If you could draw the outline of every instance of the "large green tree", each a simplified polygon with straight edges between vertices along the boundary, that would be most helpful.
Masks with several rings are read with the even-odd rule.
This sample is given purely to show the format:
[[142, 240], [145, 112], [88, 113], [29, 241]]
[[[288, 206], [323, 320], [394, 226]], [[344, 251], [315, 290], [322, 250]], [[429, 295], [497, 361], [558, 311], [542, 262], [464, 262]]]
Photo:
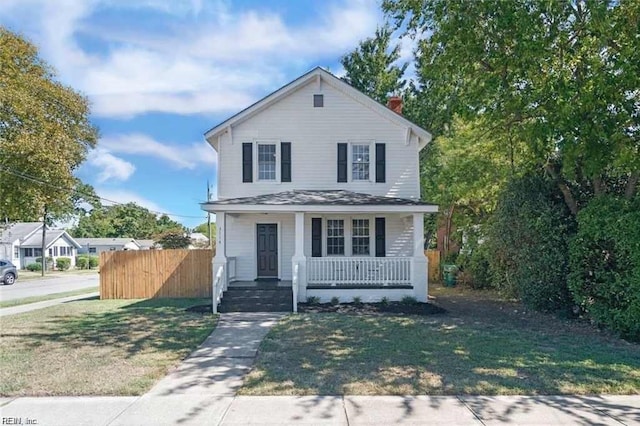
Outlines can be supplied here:
[[470, 122], [481, 118], [489, 135], [508, 140], [525, 141], [534, 157], [536, 166], [545, 170], [562, 192], [567, 206], [575, 214], [594, 194], [619, 191], [630, 199], [636, 192], [640, 167], [640, 111], [640, 51], [637, 38], [640, 19], [640, 1], [611, 0], [598, 2], [530, 0], [509, 1], [423, 0], [383, 0], [383, 9], [406, 35], [420, 38], [417, 65], [418, 83], [412, 100], [419, 108], [418, 121], [436, 131], [446, 131], [456, 116]]
[[89, 105], [87, 99], [69, 87], [57, 81], [54, 70], [40, 58], [36, 46], [18, 35], [0, 27], [0, 217], [12, 220], [37, 220], [45, 211], [55, 216], [62, 216], [73, 211], [75, 206], [70, 200], [74, 197], [79, 184], [73, 173], [84, 160], [88, 149], [95, 145], [97, 138], [97, 130], [89, 121]]
[[365, 39], [355, 50], [342, 57], [341, 62], [347, 74], [342, 78], [352, 86], [379, 102], [385, 104], [390, 94], [400, 90], [404, 85], [402, 78], [407, 67], [406, 63], [399, 66], [395, 63], [400, 57], [400, 45], [391, 46], [392, 30], [385, 26], [377, 29], [374, 37]]
[[145, 208], [132, 203], [116, 205], [96, 207], [87, 214], [79, 219], [78, 224], [70, 231], [74, 237], [97, 237], [110, 238], [123, 237], [143, 239], [155, 238], [168, 231], [177, 231], [184, 234], [184, 226], [165, 215], [159, 216]]

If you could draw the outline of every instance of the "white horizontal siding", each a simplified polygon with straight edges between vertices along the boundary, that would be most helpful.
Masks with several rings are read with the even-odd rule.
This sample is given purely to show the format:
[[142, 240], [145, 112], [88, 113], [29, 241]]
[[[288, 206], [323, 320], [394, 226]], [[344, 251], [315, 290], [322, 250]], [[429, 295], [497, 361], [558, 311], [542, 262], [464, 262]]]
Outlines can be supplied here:
[[256, 223], [277, 223], [279, 227], [278, 234], [280, 251], [278, 269], [279, 277], [284, 280], [292, 280], [292, 265], [291, 260], [294, 253], [294, 214], [243, 214], [235, 217], [226, 215], [226, 257], [236, 257], [236, 280], [254, 280], [257, 274], [256, 247]]
[[[222, 199], [272, 193], [296, 189], [325, 190], [340, 189], [377, 195], [419, 198], [418, 153], [418, 142], [416, 137], [412, 138], [410, 144], [406, 145], [407, 128], [359, 103], [349, 96], [323, 82], [320, 91], [317, 82], [312, 82], [232, 129], [233, 144], [228, 133], [221, 137], [220, 144], [218, 197]], [[242, 143], [262, 140], [292, 142], [292, 183], [258, 182], [255, 170], [255, 145], [254, 150], [254, 183], [242, 183]], [[386, 183], [375, 183], [374, 145], [371, 149], [370, 173], [372, 182], [337, 183], [337, 142], [359, 142], [386, 143]], [[313, 108], [313, 94], [324, 94], [324, 108]]]

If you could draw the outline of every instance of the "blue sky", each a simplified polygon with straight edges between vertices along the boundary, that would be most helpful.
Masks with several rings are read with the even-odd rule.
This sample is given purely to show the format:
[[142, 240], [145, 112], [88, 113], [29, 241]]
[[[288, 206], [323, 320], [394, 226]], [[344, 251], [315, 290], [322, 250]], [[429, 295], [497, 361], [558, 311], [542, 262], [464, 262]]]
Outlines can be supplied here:
[[[0, 5], [0, 24], [24, 35], [38, 46], [42, 57], [57, 70], [59, 79], [89, 97], [92, 107], [92, 120], [100, 129], [100, 141], [76, 175], [93, 185], [101, 197], [120, 202], [134, 201], [152, 210], [172, 213], [174, 218], [190, 228], [207, 219], [197, 203], [206, 200], [206, 184], [209, 179], [215, 195], [217, 156], [202, 136], [205, 131], [284, 84], [316, 66], [327, 67], [336, 74], [341, 75], [340, 57], [355, 47], [359, 40], [371, 36], [384, 19], [376, 0], [270, 0], [266, 1], [188, 0], [1, 0]], [[408, 45], [402, 56], [410, 55]]]

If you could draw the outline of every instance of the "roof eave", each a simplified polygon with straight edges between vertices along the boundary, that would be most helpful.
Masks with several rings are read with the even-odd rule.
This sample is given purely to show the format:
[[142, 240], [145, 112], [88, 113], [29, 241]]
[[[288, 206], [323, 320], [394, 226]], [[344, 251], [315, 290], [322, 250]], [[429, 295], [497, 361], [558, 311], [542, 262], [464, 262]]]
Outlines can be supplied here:
[[309, 213], [316, 212], [347, 213], [359, 212], [362, 213], [438, 213], [438, 205], [373, 205], [369, 204], [333, 205], [320, 205], [302, 204], [276, 205], [254, 204], [219, 204], [201, 203], [201, 209], [214, 213], [219, 212], [229, 213], [266, 212], [305, 212]]

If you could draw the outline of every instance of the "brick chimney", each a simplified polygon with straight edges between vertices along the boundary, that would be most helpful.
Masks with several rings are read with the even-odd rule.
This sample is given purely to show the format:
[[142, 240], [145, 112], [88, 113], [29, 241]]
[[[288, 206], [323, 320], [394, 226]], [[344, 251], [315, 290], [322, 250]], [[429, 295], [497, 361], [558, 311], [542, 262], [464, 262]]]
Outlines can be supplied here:
[[403, 99], [399, 96], [392, 96], [388, 98], [387, 106], [388, 108], [401, 115], [402, 115], [403, 103]]

